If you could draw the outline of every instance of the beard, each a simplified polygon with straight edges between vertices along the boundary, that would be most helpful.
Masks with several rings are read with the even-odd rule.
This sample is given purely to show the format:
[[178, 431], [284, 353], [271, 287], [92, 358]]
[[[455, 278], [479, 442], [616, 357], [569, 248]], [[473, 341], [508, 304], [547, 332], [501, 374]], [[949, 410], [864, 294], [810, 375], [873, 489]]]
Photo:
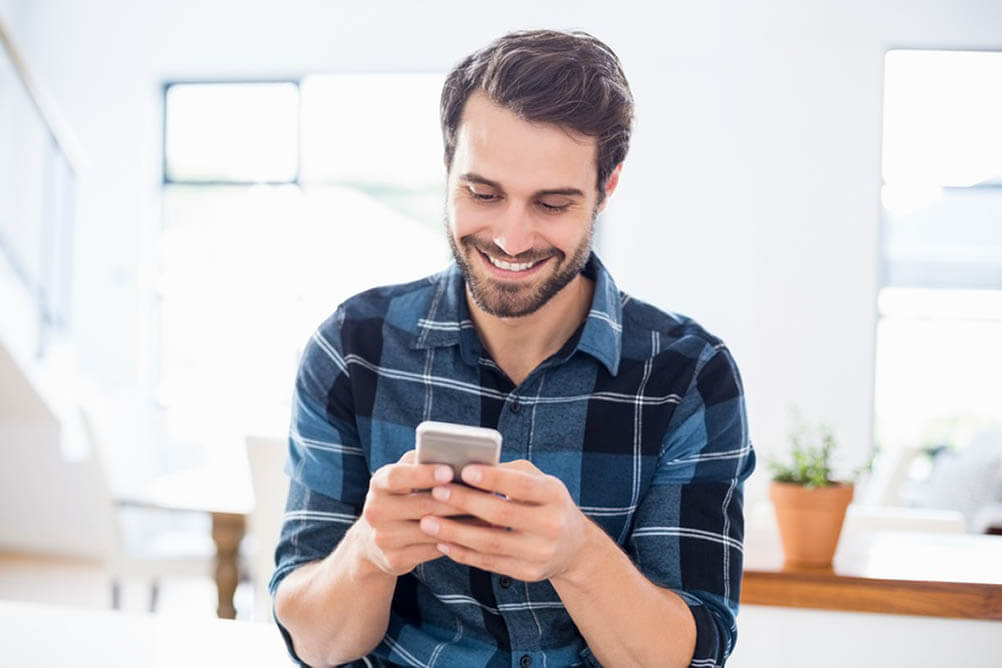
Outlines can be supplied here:
[[[471, 296], [478, 307], [490, 315], [503, 318], [523, 317], [532, 314], [543, 306], [580, 274], [590, 257], [596, 216], [592, 216], [587, 234], [570, 256], [556, 248], [532, 249], [512, 258], [493, 242], [480, 240], [471, 235], [461, 238], [457, 244], [446, 216], [446, 233], [453, 256], [462, 273]], [[531, 262], [548, 258], [553, 265], [548, 274], [532, 283], [526, 281], [506, 282], [487, 275], [481, 266], [480, 253], [518, 263]]]

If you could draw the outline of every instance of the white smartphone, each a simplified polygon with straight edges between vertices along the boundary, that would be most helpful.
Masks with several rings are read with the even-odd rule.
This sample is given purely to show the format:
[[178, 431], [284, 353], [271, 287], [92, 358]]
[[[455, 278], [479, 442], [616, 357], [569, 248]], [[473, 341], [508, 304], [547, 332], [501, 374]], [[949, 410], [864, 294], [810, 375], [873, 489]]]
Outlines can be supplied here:
[[460, 482], [460, 471], [468, 464], [498, 465], [502, 443], [502, 435], [495, 429], [470, 426], [444, 422], [424, 421], [416, 427], [416, 456], [419, 464], [446, 464], [452, 467], [454, 481]]

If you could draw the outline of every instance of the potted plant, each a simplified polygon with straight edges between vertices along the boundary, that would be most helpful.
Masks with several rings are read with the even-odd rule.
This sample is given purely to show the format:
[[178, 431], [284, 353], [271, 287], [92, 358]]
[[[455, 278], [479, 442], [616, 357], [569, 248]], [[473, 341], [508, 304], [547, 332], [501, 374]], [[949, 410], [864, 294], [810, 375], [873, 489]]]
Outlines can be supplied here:
[[852, 482], [833, 480], [831, 459], [836, 446], [836, 441], [831, 429], [823, 424], [812, 430], [801, 423], [791, 435], [790, 463], [773, 459], [767, 463], [774, 476], [770, 485], [770, 497], [775, 509], [786, 562], [792, 565], [819, 567], [830, 567], [838, 542], [847, 508], [852, 499], [854, 487]]

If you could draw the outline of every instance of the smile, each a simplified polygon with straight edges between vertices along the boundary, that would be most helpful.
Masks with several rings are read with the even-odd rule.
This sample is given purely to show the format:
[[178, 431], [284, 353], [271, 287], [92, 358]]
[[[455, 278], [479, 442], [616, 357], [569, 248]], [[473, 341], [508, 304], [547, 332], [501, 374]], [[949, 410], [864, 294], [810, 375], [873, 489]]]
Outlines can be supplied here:
[[480, 255], [484, 258], [488, 265], [495, 270], [495, 273], [509, 275], [516, 274], [525, 275], [531, 272], [546, 262], [549, 258], [529, 262], [519, 263], [508, 262], [494, 258], [479, 250]]
[[531, 268], [539, 262], [513, 263], [506, 262], [487, 256], [489, 261], [495, 266], [510, 271], [524, 271]]

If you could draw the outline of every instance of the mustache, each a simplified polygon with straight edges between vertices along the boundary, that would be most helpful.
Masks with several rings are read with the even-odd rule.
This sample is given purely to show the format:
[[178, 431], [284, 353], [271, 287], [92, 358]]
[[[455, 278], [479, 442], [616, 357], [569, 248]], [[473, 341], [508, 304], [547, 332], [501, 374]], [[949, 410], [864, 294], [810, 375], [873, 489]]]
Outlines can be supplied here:
[[473, 237], [464, 237], [459, 240], [462, 245], [472, 248], [497, 259], [508, 262], [515, 263], [535, 262], [555, 255], [562, 259], [565, 254], [557, 249], [553, 248], [541, 250], [531, 249], [514, 256], [509, 255], [494, 242], [486, 242]]

